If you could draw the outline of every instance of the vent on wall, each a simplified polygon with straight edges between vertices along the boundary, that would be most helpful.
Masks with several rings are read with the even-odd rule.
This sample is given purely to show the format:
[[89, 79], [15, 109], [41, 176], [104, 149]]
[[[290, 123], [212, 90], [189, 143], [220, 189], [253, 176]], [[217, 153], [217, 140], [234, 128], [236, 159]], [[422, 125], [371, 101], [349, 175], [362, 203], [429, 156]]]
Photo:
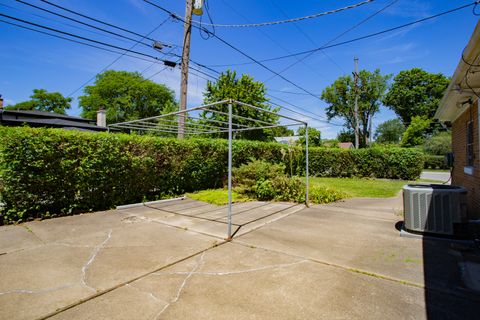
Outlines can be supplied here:
[[404, 204], [404, 226], [407, 231], [412, 231], [426, 233], [431, 233], [449, 235], [453, 235], [454, 231], [453, 224], [467, 222], [467, 192], [463, 187], [431, 184], [433, 185], [408, 185], [403, 188]]

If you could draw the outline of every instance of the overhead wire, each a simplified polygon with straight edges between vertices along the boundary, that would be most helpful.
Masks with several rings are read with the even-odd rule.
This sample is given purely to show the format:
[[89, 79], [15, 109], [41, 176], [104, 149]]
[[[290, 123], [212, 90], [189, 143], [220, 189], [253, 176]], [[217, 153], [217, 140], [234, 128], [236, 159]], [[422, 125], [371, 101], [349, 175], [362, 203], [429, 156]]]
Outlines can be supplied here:
[[[320, 98], [312, 93], [308, 90], [300, 86], [294, 82], [277, 73], [277, 72], [272, 69], [251, 56], [240, 49], [231, 44], [216, 34], [212, 35], [218, 40], [235, 51], [246, 57], [254, 62], [258, 65], [272, 73], [277, 74], [280, 78], [304, 92], [308, 93], [314, 97], [320, 99]], [[172, 12], [153, 2], [149, 0], [142, 0], [145, 2], [168, 13], [170, 15], [174, 16], [178, 19], [185, 23], [185, 20], [180, 17]], [[199, 28], [198, 26], [192, 25], [194, 27]], [[210, 32], [207, 29], [206, 32]]]
[[[17, 7], [11, 6], [0, 2], [0, 6], [2, 6], [6, 8], [13, 9], [13, 10], [39, 18], [47, 20], [51, 22], [54, 22], [67, 26], [81, 30], [91, 33], [104, 36], [106, 34], [97, 31], [85, 28], [82, 27], [71, 23], [43, 15], [39, 14]], [[122, 38], [118, 37], [117, 37], [116, 39], [127, 42], [128, 41]]]
[[[34, 8], [48, 13], [57, 16], [86, 26], [106, 33], [132, 41], [137, 42], [137, 39], [132, 38], [119, 33], [102, 28], [67, 16], [41, 7], [27, 2], [22, 0], [14, 0], [16, 1], [23, 4]], [[151, 47], [151, 45], [143, 42], [138, 42], [141, 44], [147, 47]], [[164, 46], [168, 46], [170, 45], [166, 45]]]
[[[288, 55], [279, 56], [271, 58], [259, 60], [261, 62], [267, 62], [285, 59], [290, 58], [296, 56], [308, 54], [312, 52], [316, 52], [322, 50], [340, 46], [356, 42], [370, 38], [387, 33], [401, 29], [423, 22], [437, 18], [441, 16], [449, 14], [466, 8], [480, 3], [480, 1], [477, 1], [461, 6], [430, 16], [397, 26], [351, 39], [320, 47], [303, 51]], [[219, 65], [210, 65], [210, 67], [218, 67], [235, 66], [242, 65], [255, 64], [255, 62], [245, 62], [241, 63]]]
[[[0, 22], [17, 27], [42, 34], [57, 38], [71, 42], [79, 44], [98, 49], [109, 52], [118, 54], [122, 52], [102, 47], [85, 42], [80, 41], [66, 37], [50, 33], [40, 30], [32, 28], [22, 25], [1, 19], [0, 18]], [[144, 58], [134, 55], [128, 54], [124, 54], [127, 56], [141, 60], [147, 61], [149, 62], [153, 61], [150, 59]]]
[[160, 28], [162, 26], [171, 18], [167, 16], [167, 18], [150, 31], [150, 32], [134, 43], [131, 47], [124, 51], [116, 58], [111, 62], [90, 78], [75, 90], [71, 92], [68, 96], [69, 97], [70, 97], [77, 92], [97, 77], [97, 75], [103, 72], [109, 68], [123, 57], [128, 51], [129, 50], [131, 50], [139, 44], [144, 39]]
[[[317, 46], [318, 46], [318, 43], [312, 39], [312, 37], [306, 33], [303, 29], [298, 23], [294, 22], [292, 25], [294, 26], [296, 30], [302, 34], [312, 45]], [[345, 74], [345, 70], [328, 54], [323, 50], [322, 49], [322, 54], [340, 70]], [[285, 18], [289, 18], [287, 14], [274, 0], [270, 0], [270, 2], [273, 6], [277, 8], [277, 9]]]
[[63, 31], [58, 29], [46, 26], [26, 20], [18, 18], [1, 13], [0, 12], [0, 16], [6, 18], [19, 22], [20, 22], [34, 26], [51, 31], [62, 34], [72, 37], [91, 42], [105, 46], [117, 49], [123, 51], [125, 51], [139, 55], [148, 57], [152, 59], [167, 62], [169, 61], [160, 59], [152, 55], [142, 52], [131, 50], [130, 49], [111, 44], [101, 41], [82, 36], [74, 34], [70, 32]]
[[[266, 96], [270, 97], [277, 100], [289, 105], [299, 110], [301, 110], [310, 114], [314, 116], [312, 116], [306, 115], [297, 111], [294, 110], [283, 105], [278, 104], [272, 101], [269, 102], [274, 105], [275, 105], [280, 108], [288, 111], [295, 114], [308, 117], [309, 118], [316, 121], [323, 122], [336, 126], [343, 126], [340, 124], [338, 124], [330, 121], [324, 117], [292, 103], [267, 93]], [[214, 80], [219, 81], [218, 77], [203, 72], [201, 73]], [[198, 72], [199, 72], [199, 70], [194, 68], [191, 68], [194, 70]], [[204, 79], [207, 80], [209, 79]]]
[[[47, 0], [39, 0], [42, 2], [59, 9], [70, 13], [87, 19], [116, 29], [119, 30], [135, 35], [139, 37], [142, 37], [143, 35], [137, 32], [118, 26], [100, 19], [96, 18], [86, 15], [74, 10], [59, 5]], [[145, 38], [151, 41], [157, 41], [151, 37], [147, 37]]]
[[[284, 20], [265, 22], [259, 23], [237, 24], [223, 24], [203, 23], [199, 21], [192, 20], [192, 23], [194, 23], [205, 26], [219, 27], [232, 28], [237, 28], [260, 27], [277, 25], [289, 23], [293, 23], [305, 20], [318, 18], [324, 16], [356, 8], [372, 2], [375, 0], [365, 0], [361, 2], [340, 8], [328, 11], [305, 16], [301, 17], [288, 19]], [[176, 16], [182, 18], [184, 17]]]
[[[326, 42], [323, 46], [326, 46], [330, 44], [343, 36], [357, 28], [371, 19], [384, 11], [399, 1], [400, 0], [393, 0], [379, 10], [370, 15], [358, 22], [356, 24], [349, 28], [345, 30], [330, 40]], [[291, 68], [300, 62], [304, 62], [304, 61], [318, 51], [316, 51], [308, 54], [297, 60], [299, 61], [294, 62], [283, 69], [278, 73], [283, 73]], [[275, 78], [275, 75], [266, 80], [268, 81], [272, 79]], [[319, 50], [320, 52], [324, 52], [324, 50]]]
[[[255, 27], [255, 30], [261, 33], [262, 34], [278, 47], [284, 51], [288, 53], [292, 53], [291, 51], [276, 40], [266, 32], [263, 29]], [[249, 18], [245, 16], [237, 10], [226, 1], [222, 0], [223, 3], [227, 6], [235, 13], [241, 17], [246, 21], [249, 22]], [[303, 63], [306, 68], [311, 72], [314, 73], [318, 76], [323, 79], [327, 79], [324, 75], [320, 73], [310, 66], [309, 66], [305, 63]]]

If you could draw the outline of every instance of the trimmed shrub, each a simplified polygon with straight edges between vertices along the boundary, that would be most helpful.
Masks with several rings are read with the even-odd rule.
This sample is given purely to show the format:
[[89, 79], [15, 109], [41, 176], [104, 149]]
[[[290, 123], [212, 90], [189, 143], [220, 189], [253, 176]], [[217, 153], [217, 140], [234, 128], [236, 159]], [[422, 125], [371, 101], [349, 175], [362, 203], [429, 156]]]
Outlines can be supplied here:
[[318, 186], [314, 186], [311, 188], [309, 188], [309, 200], [313, 203], [320, 204], [334, 202], [348, 197], [349, 196], [345, 193], [332, 188]]
[[[365, 177], [394, 179], [413, 180], [419, 177], [424, 165], [424, 160], [423, 153], [419, 150], [407, 148], [374, 148], [353, 150], [339, 149], [309, 148], [309, 171], [311, 176], [328, 177]], [[297, 168], [297, 174], [301, 175], [305, 175], [305, 156], [303, 153]]]
[[[151, 200], [198, 190], [222, 187], [226, 179], [227, 167], [227, 141], [211, 139], [189, 139], [181, 140], [148, 136], [70, 131], [59, 129], [16, 127], [0, 127], [0, 187], [3, 216], [0, 221], [11, 222], [111, 208], [116, 205]], [[397, 148], [353, 150], [310, 148], [310, 175], [315, 176], [346, 177], [353, 176], [411, 179], [418, 177], [423, 167], [423, 155], [415, 150]], [[252, 141], [235, 141], [233, 147], [233, 163], [236, 168], [255, 158], [279, 165], [268, 178], [275, 185], [275, 180], [271, 178], [281, 171], [290, 175], [305, 175], [305, 155], [301, 148], [277, 144]], [[266, 183], [262, 188], [266, 195], [268, 189]]]
[[447, 170], [451, 169], [445, 164], [445, 158], [444, 156], [436, 155], [425, 155], [425, 163], [424, 168], [427, 169], [442, 169]]

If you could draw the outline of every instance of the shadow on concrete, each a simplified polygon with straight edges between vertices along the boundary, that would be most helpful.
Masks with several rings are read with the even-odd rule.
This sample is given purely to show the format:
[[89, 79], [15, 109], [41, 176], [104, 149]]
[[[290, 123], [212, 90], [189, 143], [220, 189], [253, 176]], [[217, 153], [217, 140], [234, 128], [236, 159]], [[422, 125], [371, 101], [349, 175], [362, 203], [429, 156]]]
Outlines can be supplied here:
[[[406, 221], [404, 227], [416, 224], [428, 231], [423, 233], [418, 232], [422, 237], [426, 316], [427, 319], [480, 319], [480, 294], [468, 288], [465, 284], [465, 271], [464, 266], [465, 252], [471, 252], [475, 251], [473, 242], [468, 240], [468, 236], [465, 232], [468, 220], [461, 196], [450, 197], [445, 191], [449, 188], [443, 185], [432, 185], [433, 190], [429, 203], [426, 215], [421, 213], [414, 218], [418, 220], [413, 223]], [[421, 209], [423, 199], [421, 194], [416, 201]], [[403, 227], [397, 222], [395, 228]], [[414, 233], [416, 231], [406, 230]]]

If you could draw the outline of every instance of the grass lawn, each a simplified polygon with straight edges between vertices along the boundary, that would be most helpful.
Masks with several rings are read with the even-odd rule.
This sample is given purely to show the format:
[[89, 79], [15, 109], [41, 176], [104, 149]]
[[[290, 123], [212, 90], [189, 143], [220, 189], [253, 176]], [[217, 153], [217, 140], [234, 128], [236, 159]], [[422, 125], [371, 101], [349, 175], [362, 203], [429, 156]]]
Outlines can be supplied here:
[[347, 178], [334, 178], [312, 177], [309, 179], [311, 186], [321, 186], [333, 188], [346, 193], [352, 197], [371, 197], [375, 198], [392, 197], [396, 195], [400, 191], [402, 187], [408, 183], [407, 181], [399, 180], [375, 179]]
[[[193, 193], [187, 193], [186, 195], [188, 198], [213, 204], [218, 205], [224, 205], [228, 204], [228, 189], [207, 189], [209, 190], [204, 190]], [[232, 198], [233, 202], [240, 202], [253, 201], [247, 197], [238, 194], [232, 191]]]
[[[395, 196], [408, 181], [398, 180], [376, 179], [346, 178], [327, 178], [311, 177], [310, 180], [311, 187], [316, 186], [332, 188], [348, 195], [348, 197], [369, 197], [378, 198]], [[217, 205], [224, 205], [228, 203], [228, 189], [210, 189], [186, 194], [189, 198]], [[232, 191], [233, 202], [242, 202], [251, 201], [253, 200]]]

